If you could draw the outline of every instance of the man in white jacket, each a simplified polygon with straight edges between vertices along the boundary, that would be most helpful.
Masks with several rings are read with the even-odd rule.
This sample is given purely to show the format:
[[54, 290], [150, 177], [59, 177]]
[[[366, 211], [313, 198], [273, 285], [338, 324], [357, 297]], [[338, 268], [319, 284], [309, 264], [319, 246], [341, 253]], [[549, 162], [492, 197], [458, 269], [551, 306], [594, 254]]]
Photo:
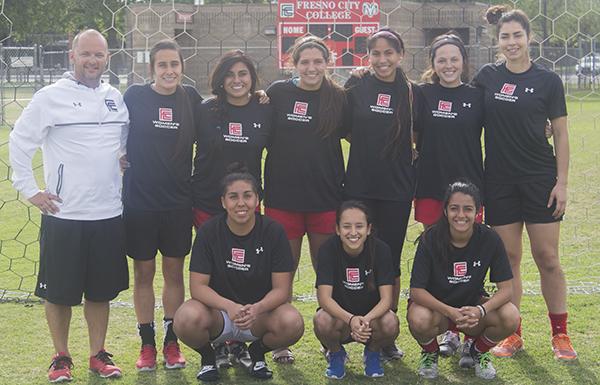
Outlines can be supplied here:
[[[121, 179], [118, 159], [123, 150], [127, 134], [128, 112], [119, 91], [100, 80], [108, 59], [107, 41], [97, 30], [87, 30], [79, 33], [74, 39], [70, 57], [74, 72], [67, 72], [59, 81], [38, 91], [22, 113], [10, 134], [9, 148], [13, 185], [26, 198], [42, 212], [40, 235], [40, 265], [35, 295], [45, 299], [46, 317], [56, 353], [48, 372], [50, 382], [71, 381], [72, 360], [68, 348], [68, 338], [72, 306], [78, 305], [84, 295], [84, 314], [87, 322], [90, 342], [90, 370], [104, 377], [120, 377], [121, 371], [111, 360], [112, 355], [104, 350], [109, 313], [109, 301], [115, 298], [119, 292], [128, 288], [128, 272], [125, 254], [125, 236], [122, 222]], [[43, 154], [45, 189], [41, 190], [36, 183], [32, 168], [32, 158], [39, 147]]]

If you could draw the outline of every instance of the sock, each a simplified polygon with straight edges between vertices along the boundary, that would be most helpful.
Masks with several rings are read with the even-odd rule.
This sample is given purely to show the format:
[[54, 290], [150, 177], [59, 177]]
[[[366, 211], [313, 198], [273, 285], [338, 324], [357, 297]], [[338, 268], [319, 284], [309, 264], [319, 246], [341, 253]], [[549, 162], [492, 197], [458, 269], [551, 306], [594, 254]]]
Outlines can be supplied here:
[[167, 343], [172, 342], [177, 342], [177, 337], [174, 332], [173, 329], [173, 319], [171, 318], [164, 318], [163, 321], [163, 325], [165, 333], [164, 341], [164, 345], [167, 345]]
[[518, 327], [515, 333], [520, 337], [522, 336], [522, 319], [520, 316]]
[[480, 353], [484, 353], [489, 351], [492, 348], [497, 345], [497, 342], [492, 341], [483, 334], [480, 335], [480, 336], [476, 338], [475, 342], [473, 345], [475, 350]]
[[549, 318], [551, 323], [552, 332], [552, 336], [559, 334], [567, 334], [567, 319], [568, 313], [557, 314], [555, 313], [548, 313]]
[[149, 322], [151, 323], [138, 324], [138, 328], [139, 334], [142, 340], [142, 345], [147, 345], [156, 346], [155, 341], [155, 335], [154, 322]]
[[452, 332], [458, 335], [459, 333], [459, 331], [454, 322], [448, 321], [448, 328], [447, 330]]
[[419, 342], [419, 344], [425, 352], [430, 353], [431, 353], [435, 352], [439, 350], [439, 346], [437, 340], [438, 339], [434, 337], [432, 340], [423, 344]]
[[209, 365], [216, 366], [216, 361], [215, 352], [211, 344], [212, 343], [207, 343], [207, 344], [199, 348], [195, 348], [193, 349], [201, 355], [201, 366], [205, 366]]
[[253, 362], [262, 361], [264, 361], [264, 356], [265, 354], [273, 349], [265, 345], [261, 338], [251, 343], [248, 349], [249, 354]]

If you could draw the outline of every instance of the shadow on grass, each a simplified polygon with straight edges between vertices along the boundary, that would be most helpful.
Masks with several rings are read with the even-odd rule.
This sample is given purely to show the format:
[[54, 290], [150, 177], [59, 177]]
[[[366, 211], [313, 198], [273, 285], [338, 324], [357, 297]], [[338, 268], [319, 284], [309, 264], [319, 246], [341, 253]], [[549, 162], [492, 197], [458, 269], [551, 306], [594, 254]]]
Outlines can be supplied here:
[[594, 372], [581, 365], [581, 361], [577, 361], [568, 365], [568, 363], [562, 364], [567, 367], [567, 369], [575, 384], [596, 384], [600, 383]]
[[[173, 384], [188, 385], [189, 383], [186, 377], [183, 369], [176, 369], [174, 370], [165, 370], [165, 376], [166, 384]], [[139, 385], [143, 385], [148, 384], [145, 382], [138, 382]]]
[[528, 377], [533, 383], [538, 383], [540, 378], [543, 378], [546, 384], [556, 384], [560, 382], [554, 377], [543, 367], [537, 364], [535, 358], [529, 355], [527, 351], [520, 351], [514, 359], [514, 362], [518, 364], [522, 371], [524, 376]]
[[140, 385], [157, 385], [157, 374], [156, 370], [152, 371], [138, 371], [136, 374], [136, 379], [135, 384]]

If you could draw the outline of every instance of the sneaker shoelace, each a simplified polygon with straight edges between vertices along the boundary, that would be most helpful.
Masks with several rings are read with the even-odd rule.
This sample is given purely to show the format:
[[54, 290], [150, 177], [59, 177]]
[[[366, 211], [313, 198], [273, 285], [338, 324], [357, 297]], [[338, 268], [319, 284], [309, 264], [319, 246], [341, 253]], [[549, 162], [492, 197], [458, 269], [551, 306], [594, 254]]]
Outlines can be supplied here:
[[168, 354], [176, 354], [180, 352], [179, 346], [177, 342], [169, 342], [165, 347], [165, 353]]
[[56, 370], [67, 368], [72, 369], [74, 366], [71, 357], [65, 356], [60, 356], [55, 358], [54, 358], [49, 367], [50, 368], [48, 369], [53, 368]]
[[556, 348], [560, 351], [569, 350], [567, 351], [573, 350], [573, 348], [571, 343], [569, 339], [564, 337], [565, 336], [557, 336], [559, 337], [554, 339]]
[[491, 362], [492, 361], [492, 357], [490, 352], [488, 351], [489, 352], [481, 353], [479, 355], [479, 364], [481, 368], [487, 368]]
[[104, 351], [100, 351], [95, 357], [95, 358], [108, 365], [114, 365], [114, 362], [110, 358], [114, 356], [112, 354], [107, 352], [103, 350]]
[[420, 365], [426, 368], [431, 368], [435, 362], [436, 353], [428, 352], [424, 352], [421, 356]]

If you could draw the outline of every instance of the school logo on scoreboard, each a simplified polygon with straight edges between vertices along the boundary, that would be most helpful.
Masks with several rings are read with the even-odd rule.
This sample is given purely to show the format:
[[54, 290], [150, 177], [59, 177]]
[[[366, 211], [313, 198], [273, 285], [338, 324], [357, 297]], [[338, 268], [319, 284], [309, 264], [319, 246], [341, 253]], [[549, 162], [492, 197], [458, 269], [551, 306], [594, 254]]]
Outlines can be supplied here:
[[452, 111], [452, 102], [441, 100], [439, 100], [438, 103], [438, 109], [439, 111], [450, 112]]
[[465, 262], [455, 262], [453, 266], [454, 266], [454, 276], [457, 277], [462, 277], [466, 276], [467, 270], [467, 263]]
[[377, 106], [384, 107], [389, 107], [390, 105], [391, 99], [391, 95], [387, 94], [378, 94], [377, 99]]
[[296, 101], [294, 105], [293, 112], [293, 113], [297, 115], [306, 116], [308, 108], [308, 103], [304, 102], [300, 102]]
[[232, 248], [231, 251], [231, 260], [236, 263], [243, 264], [245, 261], [245, 249]]
[[159, 108], [159, 120], [162, 122], [172, 122], [173, 120], [173, 116], [172, 109], [170, 108]]
[[347, 282], [354, 283], [356, 283], [360, 281], [360, 272], [359, 268], [346, 268], [346, 278]]
[[500, 93], [506, 95], [512, 96], [513, 95], [515, 90], [516, 90], [516, 85], [514, 84], [504, 83], [501, 89]]
[[230, 122], [228, 127], [229, 129], [229, 135], [238, 136], [242, 136], [242, 125], [243, 124], [239, 123]]

